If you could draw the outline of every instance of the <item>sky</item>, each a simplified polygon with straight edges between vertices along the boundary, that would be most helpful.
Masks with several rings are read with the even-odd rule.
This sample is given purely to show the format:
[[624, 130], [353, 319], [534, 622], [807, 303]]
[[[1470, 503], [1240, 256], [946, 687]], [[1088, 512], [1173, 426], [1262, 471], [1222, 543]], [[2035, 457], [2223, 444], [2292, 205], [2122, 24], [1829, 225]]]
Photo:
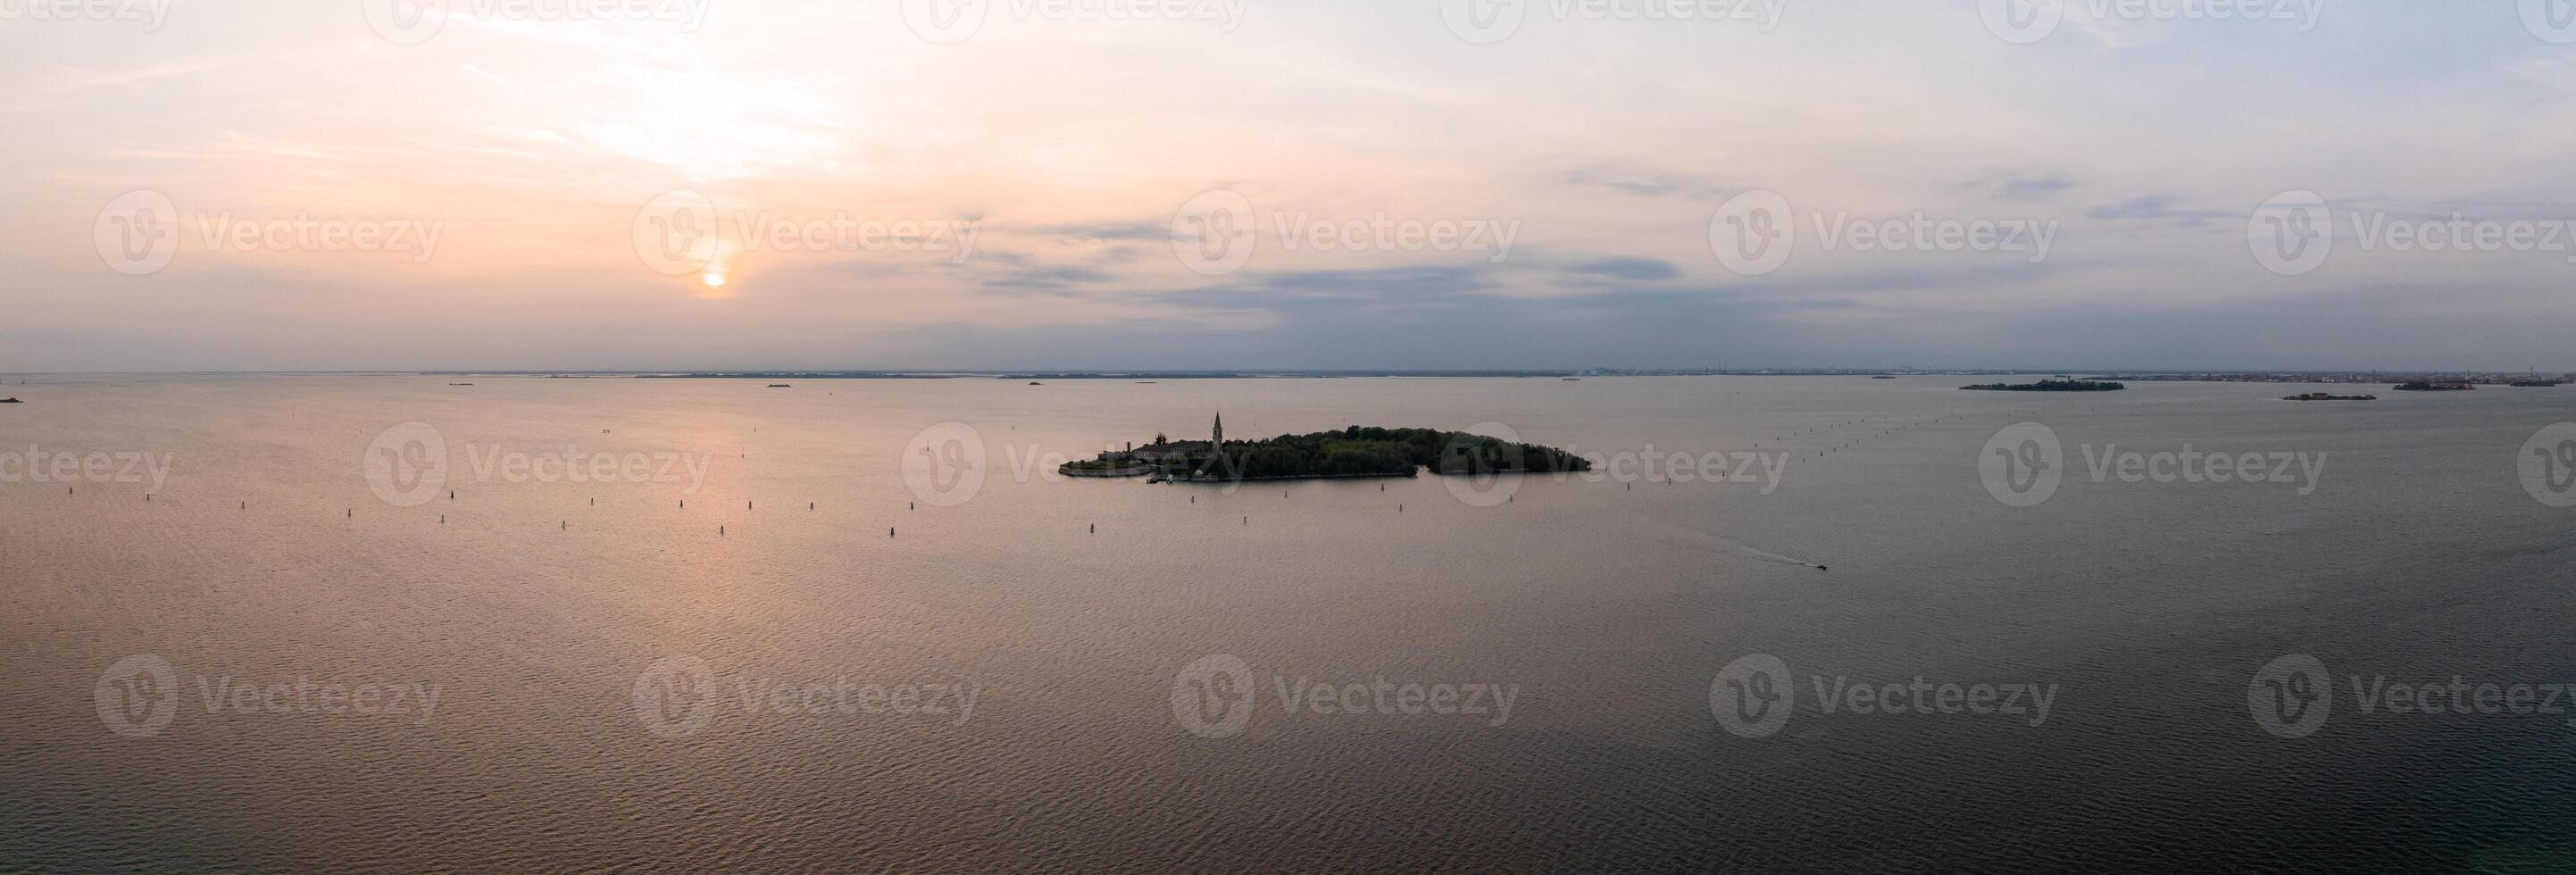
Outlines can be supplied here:
[[2576, 58], [2572, 0], [1842, 0], [231, 0], [0, 0], [0, 371], [931, 369], [1440, 369], [1890, 367], [2576, 370]]

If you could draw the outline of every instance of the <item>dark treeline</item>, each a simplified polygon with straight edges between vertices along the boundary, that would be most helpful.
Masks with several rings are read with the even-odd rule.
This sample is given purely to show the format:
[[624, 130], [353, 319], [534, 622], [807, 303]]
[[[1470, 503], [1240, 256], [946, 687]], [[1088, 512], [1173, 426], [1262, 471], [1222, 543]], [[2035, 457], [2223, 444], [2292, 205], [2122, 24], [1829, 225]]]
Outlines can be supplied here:
[[2119, 382], [2068, 380], [2043, 380], [2034, 384], [2011, 384], [1999, 383], [1971, 385], [1960, 387], [1965, 390], [2063, 392], [2119, 391], [2126, 388]]
[[1369, 475], [1410, 476], [1423, 466], [1439, 473], [1469, 474], [1514, 471], [1545, 472], [1589, 470], [1589, 461], [1561, 450], [1467, 433], [1413, 428], [1350, 427], [1342, 430], [1280, 436], [1260, 441], [1227, 442], [1217, 460], [1195, 459], [1181, 470], [1202, 470], [1211, 475], [1232, 478]]

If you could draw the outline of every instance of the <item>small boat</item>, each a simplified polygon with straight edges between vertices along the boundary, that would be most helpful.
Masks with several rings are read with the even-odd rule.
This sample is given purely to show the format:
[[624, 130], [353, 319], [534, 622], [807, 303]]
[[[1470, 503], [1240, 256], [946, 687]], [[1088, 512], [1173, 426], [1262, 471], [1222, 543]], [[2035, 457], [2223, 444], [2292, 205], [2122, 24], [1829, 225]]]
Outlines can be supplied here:
[[766, 388], [792, 388], [791, 384], [785, 384], [769, 384]]
[[0, 399], [0, 403], [24, 403], [19, 399], [12, 397], [4, 399]]
[[1043, 385], [1041, 382], [1035, 381], [1029, 381], [1026, 385], [1036, 386]]

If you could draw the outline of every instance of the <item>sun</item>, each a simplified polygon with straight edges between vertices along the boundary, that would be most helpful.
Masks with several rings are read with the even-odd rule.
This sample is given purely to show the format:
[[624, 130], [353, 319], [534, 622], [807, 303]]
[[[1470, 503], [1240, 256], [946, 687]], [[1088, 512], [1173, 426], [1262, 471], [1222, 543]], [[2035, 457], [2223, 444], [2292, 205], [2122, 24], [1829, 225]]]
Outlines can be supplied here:
[[735, 266], [719, 257], [704, 264], [696, 278], [700, 287], [695, 295], [701, 299], [718, 300], [732, 297], [736, 292], [731, 286]]

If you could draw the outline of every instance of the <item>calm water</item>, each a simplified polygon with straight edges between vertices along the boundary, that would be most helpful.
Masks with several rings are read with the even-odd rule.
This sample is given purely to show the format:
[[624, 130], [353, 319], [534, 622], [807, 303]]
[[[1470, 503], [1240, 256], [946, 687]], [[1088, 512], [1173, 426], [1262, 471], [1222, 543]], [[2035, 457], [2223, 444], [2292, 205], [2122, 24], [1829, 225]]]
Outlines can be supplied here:
[[[1964, 393], [1957, 378], [1302, 379], [1197, 381], [799, 380], [791, 390], [712, 380], [302, 377], [28, 379], [1, 418], [0, 550], [0, 870], [1112, 870], [2565, 871], [2576, 868], [2576, 715], [2397, 713], [2359, 703], [2351, 681], [2567, 684], [2575, 512], [2536, 501], [2516, 475], [2516, 453], [2538, 429], [2576, 417], [2576, 388], [2391, 396], [2374, 403], [2281, 403], [2288, 387], [2147, 383], [2111, 396]], [[1198, 439], [1218, 408], [1237, 439], [1361, 424], [1509, 428], [1524, 440], [1643, 460], [1645, 452], [1757, 452], [1742, 482], [1665, 482], [1666, 469], [1480, 484], [1426, 478], [1212, 486], [1056, 479], [1050, 460], [1160, 433]], [[2048, 714], [1824, 712], [1815, 684], [1908, 682], [2051, 690]], [[2292, 454], [2291, 483], [2094, 481], [2086, 459], [2183, 450]], [[2063, 444], [2056, 492], [2030, 508], [1998, 501], [1978, 467], [1999, 428], [2042, 422]], [[2285, 739], [2254, 719], [2258, 671], [2292, 653], [2328, 668], [2332, 711], [2309, 735]], [[1795, 705], [1774, 732], [1719, 721], [1711, 682], [1752, 653], [1785, 665]], [[54, 454], [108, 454], [104, 474], [55, 483]], [[1254, 697], [1218, 676], [1182, 672], [1212, 654], [1239, 658]], [[1432, 713], [1433, 685], [1479, 700], [1486, 714]], [[1299, 684], [1363, 685], [1322, 714]]]

